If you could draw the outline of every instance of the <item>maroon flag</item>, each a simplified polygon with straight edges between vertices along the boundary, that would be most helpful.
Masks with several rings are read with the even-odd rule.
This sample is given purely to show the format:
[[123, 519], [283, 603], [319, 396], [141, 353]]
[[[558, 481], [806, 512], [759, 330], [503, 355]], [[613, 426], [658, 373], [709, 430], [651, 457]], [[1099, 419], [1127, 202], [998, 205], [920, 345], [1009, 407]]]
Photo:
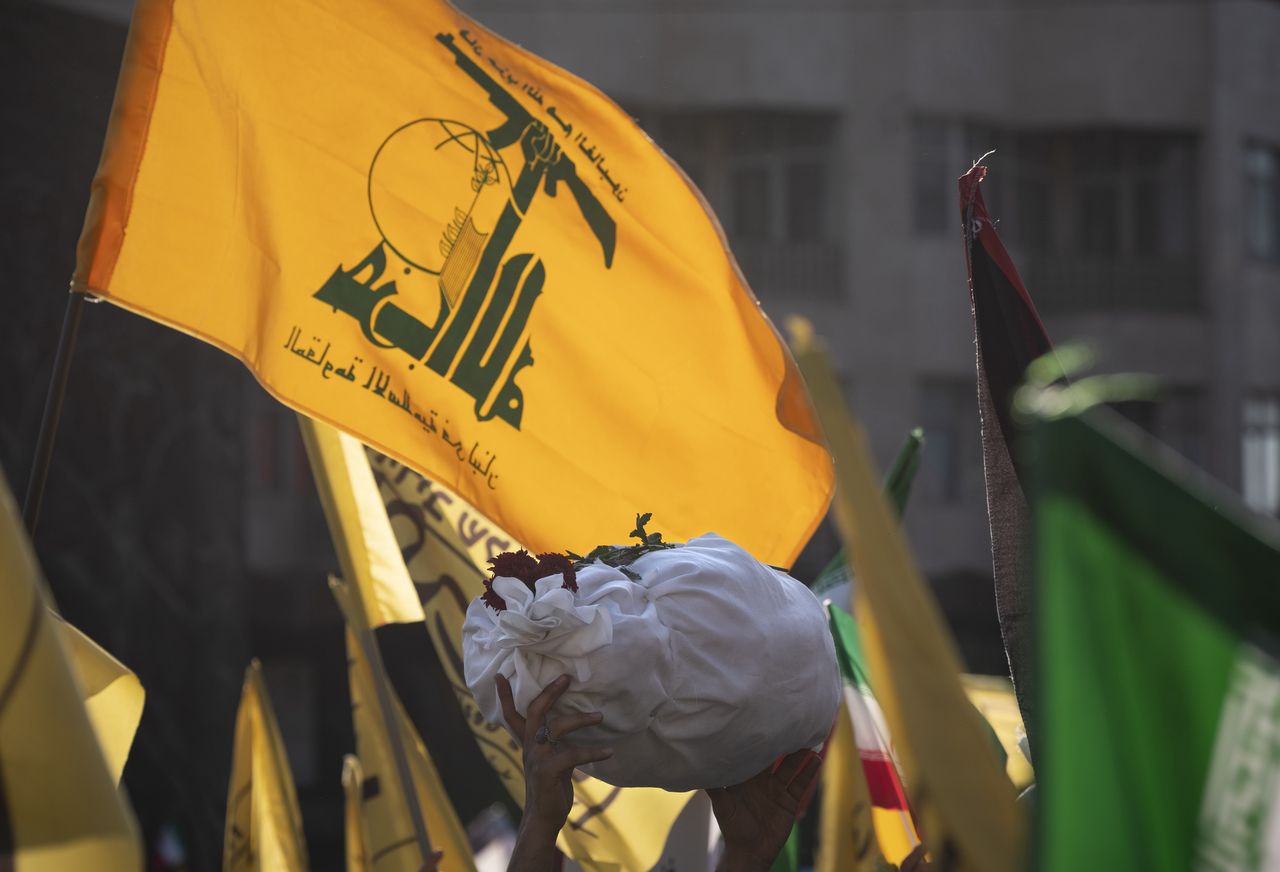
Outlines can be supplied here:
[[1030, 672], [1033, 647], [1028, 565], [1026, 559], [1027, 503], [1025, 496], [1025, 477], [1017, 447], [1018, 433], [1011, 419], [1013, 394], [1030, 363], [1053, 349], [1037, 312], [989, 216], [980, 187], [988, 171], [985, 166], [975, 166], [959, 179], [960, 198], [976, 349], [977, 387], [997, 612], [1014, 686], [1030, 745], [1034, 749], [1035, 716], [1033, 679]]

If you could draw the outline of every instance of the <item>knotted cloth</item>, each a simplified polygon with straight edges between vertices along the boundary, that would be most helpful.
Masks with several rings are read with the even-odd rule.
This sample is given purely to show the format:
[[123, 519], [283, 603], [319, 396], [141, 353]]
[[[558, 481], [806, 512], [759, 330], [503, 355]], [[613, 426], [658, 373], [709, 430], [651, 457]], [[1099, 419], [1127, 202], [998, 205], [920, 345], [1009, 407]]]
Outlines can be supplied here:
[[824, 608], [800, 582], [759, 562], [736, 544], [710, 533], [673, 548], [648, 552], [627, 567], [639, 580], [599, 561], [577, 569], [577, 592], [564, 588], [561, 574], [538, 579], [533, 590], [515, 578], [495, 578], [492, 589], [506, 601], [506, 611], [496, 611], [478, 600], [470, 604], [463, 628], [465, 678], [484, 716], [494, 724], [504, 721], [494, 679], [500, 673], [510, 681], [517, 710], [525, 714], [531, 701], [562, 673], [573, 678], [550, 717], [600, 710], [603, 723], [575, 731], [570, 740], [586, 747], [613, 747], [612, 759], [582, 767], [590, 775], [617, 786], [652, 786], [678, 791], [738, 784], [761, 771], [780, 755], [822, 743], [833, 724], [842, 691]]

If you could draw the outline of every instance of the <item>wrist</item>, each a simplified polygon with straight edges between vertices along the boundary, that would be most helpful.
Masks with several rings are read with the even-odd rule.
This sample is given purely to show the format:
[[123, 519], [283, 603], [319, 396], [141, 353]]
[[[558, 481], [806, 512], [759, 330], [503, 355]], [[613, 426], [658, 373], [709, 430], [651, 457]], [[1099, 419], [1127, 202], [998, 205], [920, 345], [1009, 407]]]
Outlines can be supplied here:
[[561, 827], [560, 823], [535, 811], [528, 811], [522, 816], [518, 830], [518, 834], [529, 839], [554, 843]]
[[526, 814], [522, 819], [518, 830], [516, 842], [507, 872], [553, 872], [559, 868], [555, 843], [558, 832], [558, 825], [536, 814]]

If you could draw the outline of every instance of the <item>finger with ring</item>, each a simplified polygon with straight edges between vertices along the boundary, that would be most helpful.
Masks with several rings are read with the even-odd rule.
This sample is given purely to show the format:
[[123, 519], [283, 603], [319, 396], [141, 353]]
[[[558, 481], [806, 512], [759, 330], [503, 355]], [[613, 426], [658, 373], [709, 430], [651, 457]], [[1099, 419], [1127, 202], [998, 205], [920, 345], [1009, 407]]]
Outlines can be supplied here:
[[535, 735], [535, 741], [540, 744], [550, 744], [553, 748], [557, 746], [558, 740], [552, 736], [547, 726], [545, 724], [539, 727]]

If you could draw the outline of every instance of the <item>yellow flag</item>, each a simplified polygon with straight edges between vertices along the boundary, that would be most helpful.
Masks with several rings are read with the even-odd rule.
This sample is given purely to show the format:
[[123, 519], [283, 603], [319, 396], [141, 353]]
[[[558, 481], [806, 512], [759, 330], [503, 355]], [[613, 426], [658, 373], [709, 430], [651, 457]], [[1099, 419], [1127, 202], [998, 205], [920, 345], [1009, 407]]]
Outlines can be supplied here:
[[85, 706], [114, 781], [119, 783], [143, 710], [145, 693], [136, 675], [83, 633], [51, 612], [49, 616], [55, 619], [83, 694]]
[[[458, 498], [397, 463], [373, 453], [377, 468], [371, 471], [370, 459], [358, 441], [320, 422], [298, 416], [344, 572], [357, 579], [358, 603], [373, 624], [425, 622], [434, 646], [480, 748], [516, 801], [524, 802], [523, 770], [519, 748], [501, 726], [486, 724], [464, 682], [461, 654], [461, 628], [468, 602], [480, 594], [485, 575], [476, 564], [516, 546], [513, 538]], [[575, 805], [562, 836], [564, 848], [587, 870], [648, 869], [659, 859], [668, 831], [690, 796], [653, 789], [619, 789], [579, 774], [574, 782]], [[434, 848], [441, 849], [435, 828], [428, 823]], [[370, 768], [374, 764], [361, 752], [362, 761]], [[371, 838], [377, 838], [377, 829], [370, 823]]]
[[960, 658], [937, 606], [911, 559], [902, 530], [883, 499], [861, 428], [849, 417], [824, 352], [801, 331], [797, 331], [798, 360], [812, 393], [837, 466], [836, 519], [856, 576], [855, 605], [867, 660], [877, 695], [900, 753], [916, 819], [934, 860], [952, 871], [1015, 872], [1024, 864], [1025, 826], [1012, 786], [997, 764], [974, 707], [968, 701], [960, 681]]
[[365, 780], [362, 768], [357, 757], [353, 755], [346, 755], [343, 760], [342, 781], [344, 796], [344, 848], [346, 860], [346, 872], [372, 872], [373, 868], [367, 849], [368, 838], [364, 821], [363, 794]]
[[[331, 586], [347, 621], [347, 644], [352, 714], [358, 757], [364, 770], [363, 805], [369, 867], [377, 872], [418, 872], [425, 866], [409, 808], [403, 797], [385, 720], [381, 717], [372, 669], [356, 637], [361, 616], [353, 606], [348, 585], [331, 578]], [[394, 694], [395, 725], [405, 749], [417, 801], [425, 819], [432, 849], [444, 853], [438, 868], [444, 872], [474, 872], [474, 863], [467, 838], [423, 742]]]
[[816, 872], [881, 872], [889, 868], [879, 851], [870, 795], [858, 750], [848, 706], [841, 705], [822, 768], [822, 786], [819, 842], [816, 860]]
[[[481, 750], [515, 800], [524, 803], [524, 783], [520, 750], [501, 725], [487, 725], [464, 682], [460, 631], [468, 604], [482, 592], [486, 561], [500, 552], [520, 547], [514, 538], [442, 485], [427, 480], [397, 462], [370, 451], [374, 473], [413, 582], [419, 592], [433, 644]], [[562, 836], [562, 848], [586, 870], [647, 870], [659, 860], [669, 831], [691, 796], [644, 788], [617, 788], [578, 773], [574, 782], [575, 803]]]
[[961, 677], [966, 693], [974, 706], [990, 725], [1006, 754], [1006, 772], [1016, 789], [1023, 790], [1035, 780], [1034, 769], [1019, 745], [1020, 737], [1026, 736], [1021, 714], [1010, 679], [998, 676], [966, 674]]
[[236, 720], [231, 775], [227, 803], [223, 859], [223, 872], [250, 870], [257, 872], [303, 872], [308, 866], [302, 820], [292, 776], [281, 735], [266, 689], [259, 662], [255, 659], [247, 667]]
[[508, 42], [440, 0], [261, 2], [257, 0], [139, 0], [79, 250], [73, 286], [208, 341], [242, 360], [277, 398], [434, 477], [536, 550], [584, 549], [612, 539], [640, 511], [650, 511], [671, 540], [717, 531], [773, 565], [789, 565], [826, 511], [832, 471], [794, 363], [746, 285], [699, 193], [625, 112], [585, 82]]
[[[398, 701], [392, 698], [396, 723], [388, 727], [375, 691], [381, 664], [370, 664], [352, 633], [364, 633], [384, 624], [422, 622], [424, 617], [380, 497], [362, 444], [323, 423], [299, 416], [302, 431], [343, 573], [356, 581], [352, 586], [330, 581], [348, 623], [348, 646], [353, 715], [360, 759], [368, 766], [376, 792], [367, 798], [368, 863], [379, 870], [420, 869], [424, 863], [412, 807], [404, 796], [390, 741], [400, 741], [407, 755], [415, 788], [414, 797], [425, 819], [433, 850], [445, 850], [444, 869], [473, 869], [467, 839], [424, 746]], [[387, 729], [398, 730], [396, 737], [388, 736]]]
[[372, 475], [363, 444], [327, 425], [298, 415], [302, 434], [344, 578], [352, 580], [370, 627], [378, 627], [390, 623], [411, 623], [425, 620], [423, 610], [408, 573]]
[[36, 560], [6, 481], [0, 474], [0, 868], [32, 872], [58, 872], [69, 869], [137, 870], [143, 865], [137, 826], [124, 795], [116, 789], [112, 772], [92, 726], [57, 620], [52, 616]]

